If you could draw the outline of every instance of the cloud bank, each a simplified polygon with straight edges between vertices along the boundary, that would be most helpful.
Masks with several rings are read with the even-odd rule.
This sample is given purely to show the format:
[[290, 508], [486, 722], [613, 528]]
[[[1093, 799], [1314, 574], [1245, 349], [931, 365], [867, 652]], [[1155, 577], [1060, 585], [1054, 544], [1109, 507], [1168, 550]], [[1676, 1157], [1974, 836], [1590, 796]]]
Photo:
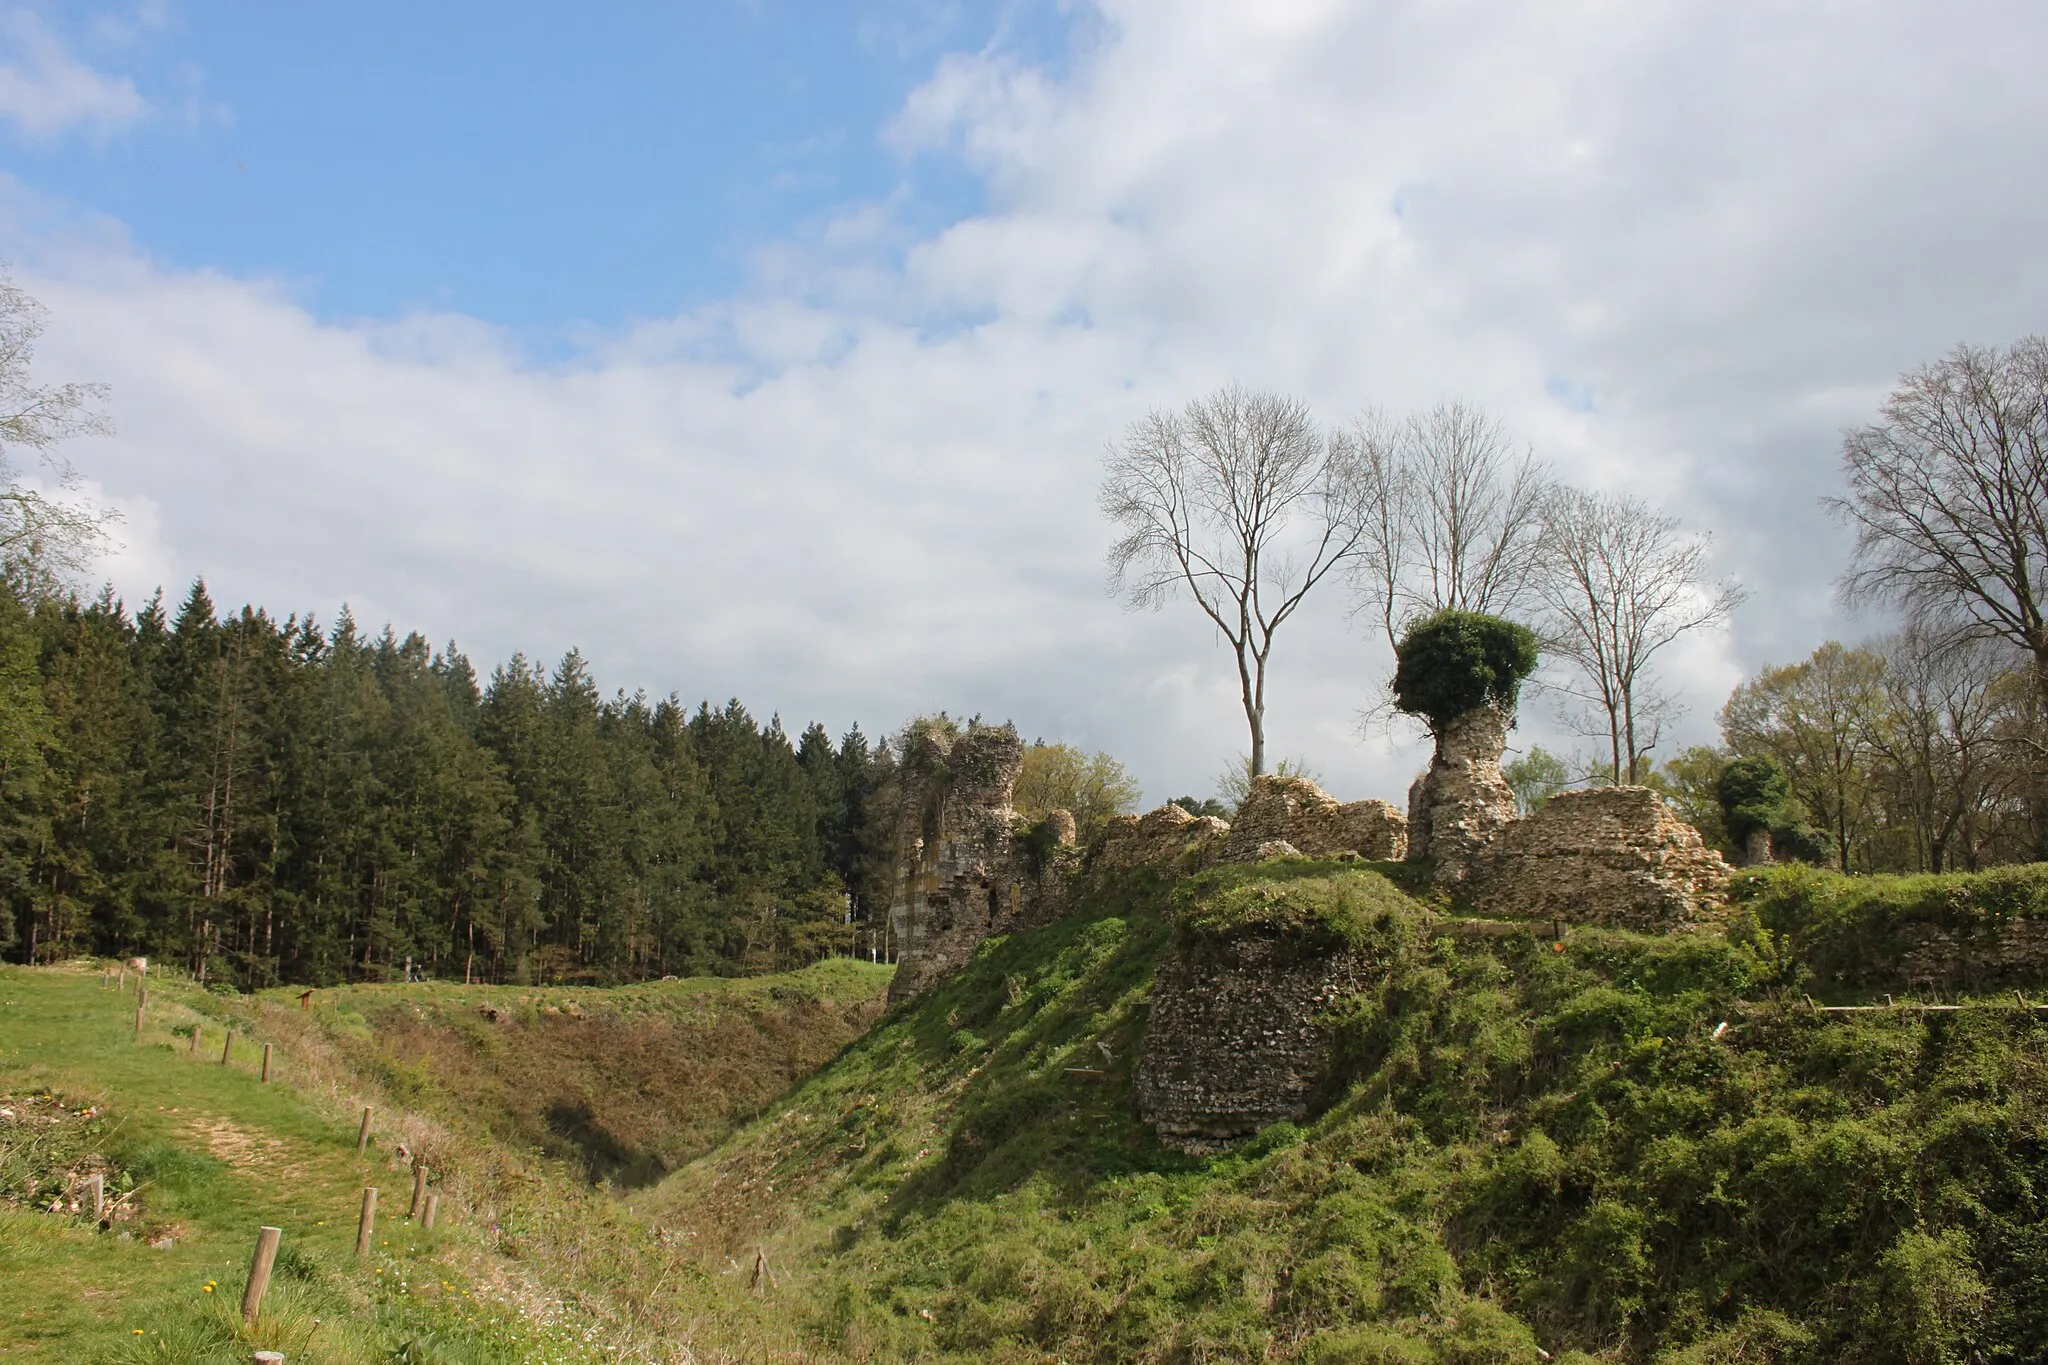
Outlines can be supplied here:
[[[1014, 717], [1026, 732], [1114, 750], [1154, 798], [1201, 791], [1243, 739], [1227, 655], [1188, 609], [1129, 616], [1104, 594], [1093, 489], [1102, 447], [1136, 417], [1233, 379], [1302, 394], [1334, 421], [1369, 403], [1400, 410], [1456, 394], [1486, 406], [1572, 479], [1643, 494], [1716, 536], [1721, 566], [1758, 590], [1728, 635], [1693, 641], [1667, 675], [1694, 708], [1682, 739], [1711, 738], [1713, 711], [1744, 672], [1845, 630], [1829, 599], [1848, 541], [1822, 516], [1840, 426], [1865, 419], [1898, 373], [1963, 341], [2000, 343], [2043, 326], [2048, 264], [2040, 239], [2048, 93], [2029, 65], [2048, 39], [2048, 13], [2010, 4], [1388, 4], [1117, 0], [1076, 27], [1087, 43], [1052, 70], [998, 47], [945, 57], [881, 135], [906, 158], [952, 158], [986, 181], [987, 211], [920, 237], [885, 203], [856, 206], [814, 236], [764, 246], [752, 288], [716, 306], [577, 341], [570, 360], [538, 361], [511, 335], [472, 318], [425, 315], [321, 325], [282, 282], [162, 268], [106, 225], [62, 220], [17, 187], [0, 234], [24, 284], [53, 309], [45, 373], [110, 381], [121, 435], [73, 454], [131, 520], [110, 574], [130, 596], [205, 573], [218, 598], [417, 627], [488, 660], [583, 647], [603, 680], [875, 728], [936, 707]], [[1391, 665], [1334, 593], [1280, 641], [1269, 721], [1274, 753], [1305, 756], [1342, 796], [1398, 796], [1421, 757], [1409, 736], [1361, 738], [1354, 720]]]
[[28, 139], [42, 142], [82, 126], [102, 136], [134, 124], [146, 116], [150, 108], [130, 78], [103, 74], [76, 56], [32, 10], [16, 9], [0, 13], [0, 117], [10, 121]]

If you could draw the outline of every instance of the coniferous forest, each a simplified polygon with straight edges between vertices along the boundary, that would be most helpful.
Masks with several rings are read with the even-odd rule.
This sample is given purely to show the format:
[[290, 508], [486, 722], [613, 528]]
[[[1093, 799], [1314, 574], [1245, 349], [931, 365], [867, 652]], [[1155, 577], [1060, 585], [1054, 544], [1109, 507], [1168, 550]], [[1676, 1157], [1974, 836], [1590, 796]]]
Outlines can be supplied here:
[[158, 596], [135, 612], [105, 591], [91, 601], [54, 593], [30, 608], [0, 592], [0, 695], [6, 752], [0, 754], [0, 949], [16, 961], [139, 952], [183, 966], [204, 980], [241, 986], [433, 977], [497, 981], [588, 982], [788, 968], [834, 952], [886, 951], [880, 917], [864, 914], [882, 857], [891, 751], [854, 727], [836, 741], [817, 723], [792, 740], [776, 716], [761, 723], [737, 700], [691, 709], [675, 696], [605, 695], [576, 651], [550, 668], [516, 655], [483, 677], [453, 644], [435, 651], [419, 634], [365, 633], [345, 610], [330, 626], [249, 607], [221, 615], [201, 582], [173, 609]]

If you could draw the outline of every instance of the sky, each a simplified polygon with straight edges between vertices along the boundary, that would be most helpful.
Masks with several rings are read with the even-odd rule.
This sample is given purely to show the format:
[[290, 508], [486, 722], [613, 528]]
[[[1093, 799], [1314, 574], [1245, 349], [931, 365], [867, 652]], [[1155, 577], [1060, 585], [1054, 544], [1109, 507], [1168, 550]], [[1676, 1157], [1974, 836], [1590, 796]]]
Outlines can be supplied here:
[[[1235, 382], [1301, 396], [1328, 422], [1459, 398], [1482, 406], [1573, 482], [1646, 498], [1713, 540], [1716, 568], [1751, 590], [1729, 626], [1675, 646], [1660, 670], [1687, 713], [1661, 747], [1711, 741], [1728, 690], [1757, 668], [1881, 628], [1835, 605], [1849, 537], [1827, 514], [1842, 428], [1869, 420], [1900, 374], [1961, 344], [2000, 345], [2048, 328], [2047, 9], [2013, 0], [1912, 0], [1335, 3], [1316, 1], [711, 0], [663, 6], [151, 4], [0, 7], [0, 257], [51, 313], [37, 376], [108, 383], [117, 434], [70, 447], [89, 491], [125, 515], [101, 572], [132, 603], [204, 576], [215, 599], [452, 638], [481, 665], [582, 649], [600, 683], [882, 732], [926, 710], [1013, 720], [1024, 734], [1115, 753], [1155, 800], [1208, 793], [1245, 738], [1230, 655], [1186, 602], [1133, 614], [1105, 588], [1102, 453], [1135, 420]], [[1399, 799], [1428, 752], [1415, 729], [1364, 723], [1392, 661], [1335, 582], [1278, 639], [1267, 713], [1270, 752], [1304, 762], [1339, 796]], [[1574, 743], [1542, 697], [1528, 700], [1514, 745]]]

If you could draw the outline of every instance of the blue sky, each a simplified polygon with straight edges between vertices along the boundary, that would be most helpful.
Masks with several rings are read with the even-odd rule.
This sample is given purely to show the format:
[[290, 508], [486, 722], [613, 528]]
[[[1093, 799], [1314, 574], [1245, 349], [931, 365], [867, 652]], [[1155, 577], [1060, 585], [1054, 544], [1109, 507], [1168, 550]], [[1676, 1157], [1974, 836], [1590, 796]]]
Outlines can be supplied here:
[[[1459, 398], [1482, 407], [1568, 480], [1648, 498], [1712, 541], [1716, 568], [1754, 590], [1728, 630], [1690, 636], [1659, 663], [1683, 710], [1663, 750], [1715, 738], [1715, 712], [1741, 677], [1883, 625], [1842, 615], [1832, 594], [1849, 538], [1826, 514], [1843, 427], [1868, 420], [1901, 373], [1962, 343], [2003, 344], [2048, 325], [2048, 183], [2014, 170], [2048, 163], [2048, 8], [1994, 0], [1857, 0], [1787, 8], [1778, 0], [1451, 0], [879, 0], [866, 4], [339, 6], [171, 1], [54, 7], [0, 0], [0, 255], [50, 312], [38, 373], [108, 383], [118, 435], [70, 450], [91, 491], [127, 517], [103, 572], [131, 600], [205, 576], [217, 600], [416, 629], [488, 661], [582, 649], [601, 681], [881, 732], [925, 710], [985, 715], [1124, 758], [1154, 798], [1204, 790], [1245, 741], [1228, 655], [1186, 605], [1132, 614], [1104, 591], [1100, 455], [1132, 421], [1234, 381], [1300, 396], [1329, 424]], [[1271, 753], [1307, 762], [1339, 796], [1399, 799], [1425, 754], [1418, 732], [1360, 727], [1392, 664], [1336, 582], [1279, 639], [1268, 694]], [[1580, 744], [1555, 698], [1525, 707], [1517, 743]]]
[[981, 207], [981, 184], [944, 158], [905, 155], [883, 145], [887, 125], [939, 53], [991, 42], [1056, 58], [1066, 43], [1066, 20], [1049, 6], [1008, 3], [792, 3], [787, 0], [703, 0], [681, 4], [200, 4], [14, 13], [14, 25], [41, 23], [80, 58], [125, 75], [154, 112], [121, 128], [8, 139], [0, 168], [45, 193], [116, 219], [163, 264], [284, 277], [322, 319], [448, 310], [514, 328], [551, 329], [669, 315], [746, 289], [755, 251], [765, 243], [813, 233], [849, 204], [887, 200], [907, 230], [925, 232]]

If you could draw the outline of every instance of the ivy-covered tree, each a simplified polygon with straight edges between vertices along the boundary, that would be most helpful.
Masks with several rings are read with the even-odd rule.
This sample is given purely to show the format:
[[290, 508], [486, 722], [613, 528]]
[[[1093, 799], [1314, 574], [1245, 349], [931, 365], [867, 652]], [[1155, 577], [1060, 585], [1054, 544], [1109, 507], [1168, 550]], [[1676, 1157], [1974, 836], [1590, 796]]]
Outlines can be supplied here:
[[1418, 620], [1405, 632], [1396, 648], [1397, 665], [1393, 685], [1396, 708], [1425, 721], [1432, 734], [1440, 737], [1455, 719], [1487, 705], [1513, 717], [1523, 682], [1535, 671], [1539, 659], [1537, 638], [1531, 629], [1502, 617], [1449, 608]]

